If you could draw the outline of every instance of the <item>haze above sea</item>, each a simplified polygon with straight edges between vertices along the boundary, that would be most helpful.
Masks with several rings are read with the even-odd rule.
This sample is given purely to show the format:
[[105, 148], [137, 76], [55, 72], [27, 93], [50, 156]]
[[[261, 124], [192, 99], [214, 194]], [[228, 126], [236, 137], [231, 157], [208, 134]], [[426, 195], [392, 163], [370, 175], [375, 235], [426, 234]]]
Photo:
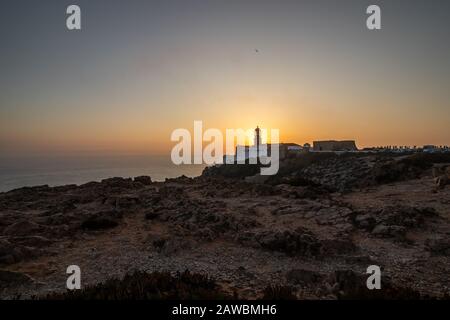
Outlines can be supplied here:
[[92, 181], [98, 181], [112, 177], [133, 177], [143, 175], [148, 175], [155, 181], [163, 181], [167, 178], [172, 178], [184, 175], [190, 177], [199, 176], [204, 168], [204, 165], [182, 165], [178, 166], [173, 164], [169, 156], [124, 155], [102, 156], [82, 155], [84, 156], [30, 156], [8, 157], [0, 157], [0, 193], [21, 187], [42, 185], [57, 186], [71, 184], [76, 184], [78, 185]]

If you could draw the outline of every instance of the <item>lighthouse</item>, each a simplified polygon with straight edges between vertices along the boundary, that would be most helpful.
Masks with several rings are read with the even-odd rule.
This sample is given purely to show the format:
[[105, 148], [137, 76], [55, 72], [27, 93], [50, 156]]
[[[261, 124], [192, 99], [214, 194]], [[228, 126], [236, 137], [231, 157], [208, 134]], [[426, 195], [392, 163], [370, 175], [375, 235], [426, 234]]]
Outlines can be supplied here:
[[259, 147], [261, 143], [260, 136], [260, 129], [258, 125], [257, 128], [255, 130], [254, 144], [256, 147], [257, 164], [258, 162], [259, 164]]
[[258, 147], [261, 143], [260, 136], [260, 128], [257, 126], [256, 130], [255, 128], [254, 144], [254, 145]]

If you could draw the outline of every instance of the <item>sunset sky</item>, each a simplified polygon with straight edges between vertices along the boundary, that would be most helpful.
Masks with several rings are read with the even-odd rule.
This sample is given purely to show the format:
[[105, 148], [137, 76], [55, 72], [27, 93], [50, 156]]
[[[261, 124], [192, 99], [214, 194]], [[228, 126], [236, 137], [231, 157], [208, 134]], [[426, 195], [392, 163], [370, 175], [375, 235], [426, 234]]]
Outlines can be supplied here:
[[[8, 155], [44, 152], [65, 153], [87, 152], [102, 153], [142, 153], [167, 154], [174, 144], [169, 137], [175, 128], [192, 129], [194, 120], [202, 120], [206, 128], [279, 128], [282, 141], [302, 143], [323, 139], [356, 139], [358, 147], [392, 144], [397, 145], [450, 144], [450, 0], [399, 1], [323, 1], [203, 0], [125, 1], [101, 0], [41, 1], [1, 0], [0, 8], [0, 154]], [[82, 9], [82, 31], [66, 30], [66, 6], [77, 3]], [[376, 3], [382, 8], [382, 31], [369, 31], [366, 27], [366, 7]]]

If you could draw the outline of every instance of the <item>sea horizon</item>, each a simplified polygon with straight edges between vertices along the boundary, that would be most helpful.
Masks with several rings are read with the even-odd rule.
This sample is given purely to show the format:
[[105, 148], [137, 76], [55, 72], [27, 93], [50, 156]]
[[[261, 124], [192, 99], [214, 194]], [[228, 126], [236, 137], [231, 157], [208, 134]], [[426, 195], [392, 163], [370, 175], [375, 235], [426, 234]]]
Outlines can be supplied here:
[[141, 155], [38, 155], [27, 155], [11, 157], [0, 157], [0, 192], [7, 192], [18, 188], [44, 185], [48, 185], [52, 187], [71, 184], [79, 185], [93, 181], [98, 181], [113, 177], [121, 177], [126, 178], [144, 175], [150, 176], [153, 181], [163, 181], [167, 178], [173, 178], [184, 175], [190, 177], [199, 176], [206, 165], [176, 165], [171, 162], [170, 156], [160, 155]]

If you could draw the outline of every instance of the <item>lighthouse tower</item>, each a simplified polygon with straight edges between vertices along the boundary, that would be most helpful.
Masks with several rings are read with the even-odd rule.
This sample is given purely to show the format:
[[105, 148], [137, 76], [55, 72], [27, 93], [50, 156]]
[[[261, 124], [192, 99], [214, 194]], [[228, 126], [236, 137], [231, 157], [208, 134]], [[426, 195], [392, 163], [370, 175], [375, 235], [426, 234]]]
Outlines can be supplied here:
[[259, 163], [259, 150], [261, 142], [260, 135], [260, 129], [257, 125], [257, 128], [255, 130], [254, 144], [256, 147], [256, 151], [257, 163]]
[[261, 143], [260, 136], [260, 128], [257, 126], [256, 130], [255, 128], [254, 144], [257, 148], [258, 148]]

